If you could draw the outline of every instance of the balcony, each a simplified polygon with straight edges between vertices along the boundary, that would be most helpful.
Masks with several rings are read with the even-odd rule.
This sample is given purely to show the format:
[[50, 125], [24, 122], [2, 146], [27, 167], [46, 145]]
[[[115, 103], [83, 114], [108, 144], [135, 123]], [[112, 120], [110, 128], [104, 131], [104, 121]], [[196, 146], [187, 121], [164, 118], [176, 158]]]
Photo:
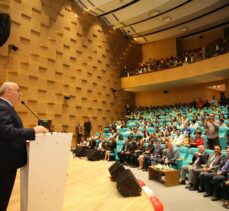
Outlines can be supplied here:
[[121, 78], [121, 88], [127, 91], [134, 92], [138, 92], [154, 90], [160, 89], [180, 87], [188, 86], [202, 83], [206, 83], [214, 81], [220, 81], [225, 80], [229, 78], [229, 53], [225, 53], [225, 54], [207, 59], [194, 63], [183, 66], [155, 72]]

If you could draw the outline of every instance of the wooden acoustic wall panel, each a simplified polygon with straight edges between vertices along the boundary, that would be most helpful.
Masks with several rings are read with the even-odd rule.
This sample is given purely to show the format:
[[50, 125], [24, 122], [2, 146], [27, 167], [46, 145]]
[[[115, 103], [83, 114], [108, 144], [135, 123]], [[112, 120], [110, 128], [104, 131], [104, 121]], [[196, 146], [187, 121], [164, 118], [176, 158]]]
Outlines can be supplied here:
[[[95, 17], [93, 17], [76, 6], [74, 2], [69, 0], [35, 0], [31, 1], [25, 0], [9, 0], [8, 6], [12, 21], [12, 28], [9, 42], [15, 44], [19, 49], [15, 52], [10, 50], [6, 57], [0, 54], [0, 65], [3, 65], [5, 70], [4, 80], [16, 81], [21, 87], [24, 93], [22, 98], [40, 118], [51, 119], [54, 124], [54, 130], [59, 131], [74, 131], [76, 122], [83, 124], [87, 117], [91, 119], [93, 127], [93, 132], [99, 131], [104, 126], [120, 118], [125, 110], [125, 103], [134, 103], [134, 96], [123, 91], [120, 86], [120, 72], [126, 65], [130, 69], [134, 69], [141, 59], [141, 47], [120, 32], [112, 29]], [[26, 127], [37, 124], [37, 118], [31, 118], [31, 114], [23, 105], [17, 105]], [[65, 100], [65, 95], [69, 98]]]

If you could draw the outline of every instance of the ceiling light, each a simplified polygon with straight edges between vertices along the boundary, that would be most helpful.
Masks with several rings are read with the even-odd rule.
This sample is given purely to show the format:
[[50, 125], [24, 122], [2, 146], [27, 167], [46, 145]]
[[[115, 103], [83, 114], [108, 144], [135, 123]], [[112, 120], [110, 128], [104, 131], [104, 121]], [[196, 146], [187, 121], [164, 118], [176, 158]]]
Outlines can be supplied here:
[[190, 29], [189, 28], [185, 26], [186, 27], [183, 27], [179, 30], [182, 32], [186, 32]]
[[171, 21], [173, 19], [169, 16], [166, 16], [162, 18], [162, 21], [167, 22]]
[[146, 14], [150, 17], [152, 17], [158, 15], [160, 12], [158, 10], [154, 10], [147, 13], [149, 14]]
[[78, 18], [78, 15], [77, 14], [73, 15], [77, 18]]

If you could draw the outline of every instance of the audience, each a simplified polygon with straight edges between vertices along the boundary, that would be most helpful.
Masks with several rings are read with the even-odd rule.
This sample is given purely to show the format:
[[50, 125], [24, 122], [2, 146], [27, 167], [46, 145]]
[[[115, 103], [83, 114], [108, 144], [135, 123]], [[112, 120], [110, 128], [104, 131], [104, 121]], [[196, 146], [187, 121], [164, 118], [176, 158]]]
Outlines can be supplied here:
[[[185, 52], [184, 51], [182, 55], [174, 56], [169, 57], [171, 58], [152, 59], [152, 58], [142, 64], [141, 64], [136, 68], [134, 72], [129, 72], [127, 68], [126, 65], [121, 73], [121, 77], [129, 77], [130, 75], [134, 75], [146, 73], [168, 69], [186, 65], [203, 60], [204, 59], [220, 55], [229, 51], [228, 43], [228, 39], [220, 39], [202, 48], [191, 50]], [[205, 49], [205, 52], [203, 52], [203, 49]]]
[[210, 155], [208, 160], [206, 164], [203, 168], [197, 169], [194, 170], [193, 181], [193, 190], [198, 190], [198, 192], [202, 192], [205, 190], [204, 183], [204, 175], [213, 171], [217, 171], [218, 168], [221, 167], [224, 161], [224, 157], [221, 152], [221, 148], [220, 145], [215, 145], [214, 148], [214, 153], [211, 155]]
[[195, 169], [200, 169], [203, 164], [206, 164], [208, 158], [208, 154], [206, 153], [205, 148], [203, 145], [199, 145], [198, 147], [199, 151], [194, 153], [194, 154], [192, 158], [192, 162], [188, 165], [183, 166], [181, 172], [181, 179], [180, 184], [186, 184], [185, 182], [186, 176], [187, 170], [189, 174], [188, 179], [189, 184], [185, 187], [190, 189], [193, 188], [193, 174]]
[[[205, 196], [213, 195], [212, 200], [219, 200], [222, 196], [222, 185], [227, 179], [227, 174], [229, 162], [225, 160], [219, 144], [220, 133], [219, 129], [224, 127], [226, 132], [228, 124], [228, 101], [225, 106], [218, 106], [219, 101], [214, 95], [207, 108], [200, 97], [197, 103], [194, 98], [191, 102], [186, 104], [178, 103], [174, 105], [139, 107], [133, 108], [130, 113], [120, 120], [108, 125], [105, 131], [95, 135], [83, 140], [83, 145], [97, 149], [105, 160], [113, 160], [118, 158], [121, 163], [133, 167], [139, 167], [139, 169], [147, 171], [149, 166], [158, 164], [175, 168], [179, 167], [178, 162], [180, 146], [191, 148], [198, 148], [198, 152], [194, 153], [192, 159], [191, 163], [187, 163], [181, 167], [181, 177], [180, 184], [185, 184], [186, 178], [188, 182], [186, 187], [190, 190], [199, 190], [199, 192], [206, 191]], [[227, 194], [229, 184], [225, 183], [224, 188], [226, 200], [228, 198]], [[228, 200], [223, 206], [229, 208]], [[224, 147], [225, 148], [227, 140], [225, 140]], [[223, 134], [224, 139], [227, 133]], [[204, 150], [206, 145], [208, 149]]]

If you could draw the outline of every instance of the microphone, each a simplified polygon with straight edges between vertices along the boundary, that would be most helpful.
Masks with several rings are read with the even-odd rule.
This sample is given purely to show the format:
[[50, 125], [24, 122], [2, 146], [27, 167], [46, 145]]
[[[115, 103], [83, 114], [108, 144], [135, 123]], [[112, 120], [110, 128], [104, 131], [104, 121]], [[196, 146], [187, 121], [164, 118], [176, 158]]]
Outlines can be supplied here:
[[[26, 105], [24, 101], [21, 101], [21, 105], [22, 104], [35, 116], [38, 120], [38, 125], [40, 125], [46, 127], [51, 133], [52, 135], [53, 130], [52, 132], [51, 125], [51, 121], [50, 120], [41, 120], [30, 108]], [[49, 122], [50, 121], [50, 125], [48, 124]]]
[[24, 101], [21, 101], [21, 105], [22, 104], [36, 117], [40, 122], [41, 120], [30, 108], [26, 105]]

